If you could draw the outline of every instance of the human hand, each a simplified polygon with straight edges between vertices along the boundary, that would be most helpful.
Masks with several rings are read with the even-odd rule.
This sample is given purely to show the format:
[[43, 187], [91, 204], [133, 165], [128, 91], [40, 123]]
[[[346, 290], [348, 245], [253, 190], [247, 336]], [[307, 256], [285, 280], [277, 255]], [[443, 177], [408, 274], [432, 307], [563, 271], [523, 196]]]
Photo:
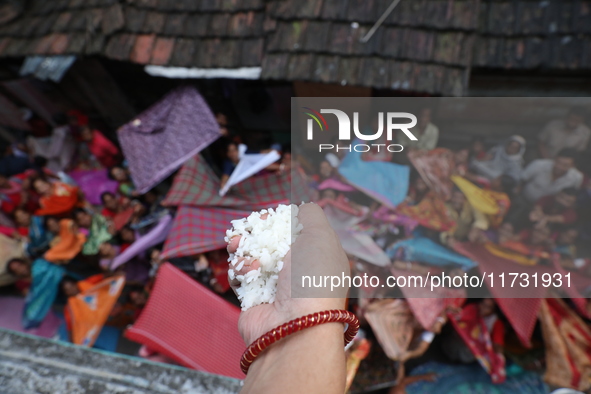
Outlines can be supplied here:
[[[342, 309], [346, 305], [344, 296], [336, 298], [292, 298], [292, 266], [297, 273], [312, 274], [318, 275], [320, 271], [324, 274], [340, 275], [350, 275], [350, 269], [348, 260], [337, 236], [330, 226], [321, 208], [315, 204], [306, 204], [299, 207], [298, 219], [303, 226], [303, 230], [283, 260], [285, 265], [279, 275], [275, 302], [271, 304], [264, 304], [253, 307], [241, 313], [239, 321], [239, 330], [247, 345], [273, 328], [296, 318], [312, 313], [332, 309]], [[257, 269], [260, 265], [257, 260], [245, 259], [243, 268], [235, 275], [244, 275], [251, 270]], [[235, 253], [241, 238], [238, 236], [231, 239], [228, 246], [228, 252]], [[309, 289], [293, 288], [295, 294], [301, 296], [310, 296]], [[235, 280], [230, 283], [235, 290], [239, 283]], [[296, 253], [291, 252], [296, 249]]]

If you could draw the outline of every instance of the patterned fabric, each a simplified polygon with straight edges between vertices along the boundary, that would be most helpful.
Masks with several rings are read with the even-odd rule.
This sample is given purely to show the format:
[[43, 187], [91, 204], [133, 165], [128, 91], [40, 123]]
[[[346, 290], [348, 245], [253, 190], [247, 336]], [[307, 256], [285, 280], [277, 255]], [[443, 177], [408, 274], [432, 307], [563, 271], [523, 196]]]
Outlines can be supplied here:
[[32, 275], [32, 284], [26, 299], [23, 314], [23, 327], [27, 329], [39, 326], [45, 318], [56, 298], [59, 289], [59, 285], [65, 272], [64, 268], [53, 264], [44, 259], [40, 258], [33, 262], [31, 271]]
[[102, 205], [101, 196], [102, 193], [107, 192], [116, 193], [118, 189], [118, 183], [115, 181], [108, 178], [107, 169], [100, 169], [98, 170], [81, 170], [73, 171], [68, 174], [84, 194], [85, 198], [90, 204], [97, 205]]
[[136, 323], [126, 331], [125, 336], [171, 358], [187, 367], [221, 375], [242, 379], [244, 375], [240, 370], [239, 361], [245, 345], [236, 328], [240, 312], [239, 308], [230, 304], [167, 262], [159, 270], [154, 287], [148, 302]]
[[99, 248], [102, 243], [107, 242], [111, 240], [112, 236], [109, 232], [107, 219], [103, 216], [99, 214], [95, 214], [92, 218], [92, 222], [88, 236], [81, 252], [86, 255], [94, 255], [99, 252]]
[[408, 205], [406, 202], [401, 204], [396, 208], [395, 212], [414, 221], [423, 227], [437, 231], [450, 231], [456, 226], [456, 222], [447, 215], [447, 209], [444, 201], [433, 192], [429, 192], [417, 205]]
[[347, 180], [347, 182], [384, 205], [392, 209], [404, 201], [408, 193], [410, 168], [407, 166], [386, 162], [374, 161], [366, 161], [362, 160], [360, 152], [351, 152], [346, 155], [338, 169], [339, 173]]
[[301, 170], [297, 169], [284, 173], [272, 173], [251, 177], [236, 185], [223, 197], [219, 196], [220, 181], [211, 168], [200, 155], [196, 155], [184, 165], [180, 172], [176, 175], [173, 185], [162, 204], [166, 206], [175, 206], [184, 205], [206, 207], [213, 207], [236, 208], [246, 210], [258, 210], [275, 206], [282, 203], [287, 205], [290, 201], [298, 202], [310, 200], [310, 193]]
[[90, 347], [94, 344], [101, 330], [108, 318], [115, 304], [123, 289], [125, 282], [124, 277], [111, 277], [104, 280], [92, 287], [68, 299], [68, 307], [71, 319], [72, 333], [71, 337], [74, 344]]
[[467, 180], [459, 176], [452, 176], [451, 179], [454, 183], [463, 193], [473, 208], [486, 215], [491, 227], [496, 227], [502, 223], [504, 215], [507, 213], [510, 207], [510, 200], [507, 194], [490, 190], [486, 190], [479, 187]]
[[543, 379], [549, 384], [560, 387], [568, 387], [582, 391], [588, 391], [591, 387], [591, 330], [585, 323], [573, 310], [569, 308], [563, 300], [550, 297], [542, 302], [540, 318], [546, 353], [546, 372]]
[[409, 153], [409, 159], [430, 189], [434, 191], [439, 197], [446, 201], [450, 198], [453, 187], [450, 177], [454, 173], [455, 167], [455, 163], [454, 154], [451, 150], [443, 148], [437, 148], [430, 151], [414, 151]]
[[490, 375], [493, 383], [501, 383], [505, 381], [506, 375], [504, 358], [494, 350], [491, 336], [484, 321], [479, 312], [477, 304], [469, 304], [463, 308], [459, 318], [450, 315], [450, 321], [457, 332], [474, 355], [480, 364]]
[[[518, 287], [500, 286], [499, 275], [505, 273], [505, 281], [511, 280], [507, 273], [526, 273], [530, 275], [537, 272], [539, 277], [545, 273], [554, 271], [538, 266], [525, 266], [490, 253], [484, 245], [461, 243], [454, 246], [455, 250], [472, 259], [478, 263], [478, 268], [481, 274], [486, 272], [485, 282], [496, 302], [507, 318], [524, 346], [530, 347], [530, 340], [536, 321], [542, 298], [546, 295], [548, 289], [542, 286], [524, 288]], [[494, 286], [490, 286], [490, 273], [497, 281]]]
[[451, 266], [460, 267], [464, 269], [469, 269], [475, 266], [474, 261], [468, 258], [446, 248], [425, 237], [414, 237], [397, 242], [385, 251], [391, 259], [396, 259], [404, 261], [415, 261], [438, 267]]
[[493, 384], [489, 375], [477, 364], [464, 365], [429, 362], [412, 369], [411, 376], [419, 376], [435, 372], [436, 377], [434, 381], [421, 380], [406, 386], [406, 394], [430, 394], [434, 393], [445, 394], [504, 394], [508, 393], [523, 394], [547, 394], [551, 391], [544, 383], [541, 377], [536, 373], [522, 370], [513, 366], [508, 368], [506, 381], [501, 384]]
[[162, 258], [167, 259], [167, 258], [187, 256], [223, 248], [227, 245], [224, 239], [226, 231], [230, 226], [231, 221], [249, 216], [250, 212], [219, 208], [200, 208], [185, 206], [181, 206], [178, 211], [163, 249]]
[[145, 111], [129, 123], [121, 127], [118, 131], [118, 138], [124, 154], [129, 164], [129, 168], [138, 193], [144, 193], [153, 187], [173, 172], [186, 161], [220, 137], [219, 127], [210, 109], [205, 101], [195, 88], [187, 86], [179, 88], [166, 95], [163, 99]]

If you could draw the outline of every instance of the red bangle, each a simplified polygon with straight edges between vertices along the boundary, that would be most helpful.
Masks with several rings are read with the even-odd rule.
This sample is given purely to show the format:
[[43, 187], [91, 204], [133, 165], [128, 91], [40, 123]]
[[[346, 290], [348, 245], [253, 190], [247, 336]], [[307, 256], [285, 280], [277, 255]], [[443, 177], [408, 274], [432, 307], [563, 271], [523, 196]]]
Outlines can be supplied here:
[[326, 311], [313, 313], [290, 321], [279, 326], [269, 331], [260, 337], [251, 344], [242, 355], [240, 363], [242, 371], [246, 374], [257, 356], [269, 346], [283, 338], [298, 331], [325, 323], [329, 323], [338, 322], [347, 324], [347, 329], [344, 335], [344, 342], [345, 346], [352, 341], [359, 329], [359, 322], [356, 316], [351, 312], [344, 310], [328, 310]]

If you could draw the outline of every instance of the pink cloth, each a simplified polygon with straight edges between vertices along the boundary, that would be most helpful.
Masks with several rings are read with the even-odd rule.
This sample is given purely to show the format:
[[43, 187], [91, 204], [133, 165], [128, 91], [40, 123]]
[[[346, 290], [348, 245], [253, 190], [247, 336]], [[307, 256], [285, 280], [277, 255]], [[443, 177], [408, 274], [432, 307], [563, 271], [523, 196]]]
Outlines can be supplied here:
[[136, 323], [124, 335], [131, 340], [138, 342], [163, 355], [169, 357], [187, 367], [212, 373], [241, 379], [245, 378], [239, 366], [240, 358], [246, 347], [237, 329], [240, 310], [227, 302], [202, 285], [196, 282], [171, 264], [166, 262], [159, 270], [153, 290], [148, 302]]
[[328, 179], [324, 181], [318, 186], [318, 190], [333, 189], [338, 191], [347, 192], [353, 191], [357, 190], [353, 187], [337, 180], [335, 179]]

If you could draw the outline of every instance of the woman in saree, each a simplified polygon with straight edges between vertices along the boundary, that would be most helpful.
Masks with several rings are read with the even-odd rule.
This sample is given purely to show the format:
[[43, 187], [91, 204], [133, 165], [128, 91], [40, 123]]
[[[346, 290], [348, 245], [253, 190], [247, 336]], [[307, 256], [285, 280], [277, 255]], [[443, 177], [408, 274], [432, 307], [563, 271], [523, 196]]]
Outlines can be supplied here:
[[103, 243], [110, 241], [113, 237], [114, 229], [113, 225], [103, 216], [97, 213], [92, 214], [83, 209], [78, 209], [74, 214], [74, 216], [76, 223], [83, 231], [88, 233], [82, 251], [83, 255], [95, 255], [99, 253], [100, 247]]
[[54, 241], [50, 249], [46, 252], [44, 256], [47, 261], [57, 264], [66, 264], [76, 256], [82, 249], [82, 247], [86, 240], [85, 235], [78, 232], [78, 229], [75, 223], [70, 219], [62, 219], [59, 223], [60, 229], [58, 237]]
[[39, 202], [40, 208], [34, 213], [39, 216], [52, 215], [65, 215], [72, 211], [81, 201], [78, 188], [61, 182], [55, 182], [51, 183], [47, 181], [45, 177], [37, 176], [31, 182], [33, 188], [40, 196]]

